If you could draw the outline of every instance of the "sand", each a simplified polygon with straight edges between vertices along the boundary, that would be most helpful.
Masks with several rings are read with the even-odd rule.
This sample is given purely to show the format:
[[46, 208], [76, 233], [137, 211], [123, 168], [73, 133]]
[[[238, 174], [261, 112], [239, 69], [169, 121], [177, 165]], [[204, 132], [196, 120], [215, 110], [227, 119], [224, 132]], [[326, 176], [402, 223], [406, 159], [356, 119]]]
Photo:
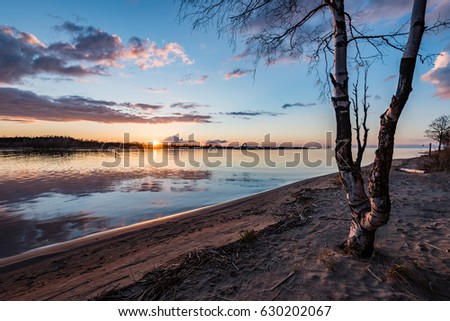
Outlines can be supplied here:
[[80, 300], [103, 299], [202, 300], [450, 300], [450, 294], [450, 184], [450, 173], [408, 173], [397, 169], [417, 167], [417, 160], [395, 160], [391, 176], [392, 216], [388, 225], [377, 230], [376, 251], [370, 259], [357, 259], [344, 253], [338, 246], [346, 238], [350, 222], [350, 215], [342, 188], [334, 174], [302, 181], [273, 190], [230, 202], [119, 230], [96, 235], [0, 261], [0, 300]]

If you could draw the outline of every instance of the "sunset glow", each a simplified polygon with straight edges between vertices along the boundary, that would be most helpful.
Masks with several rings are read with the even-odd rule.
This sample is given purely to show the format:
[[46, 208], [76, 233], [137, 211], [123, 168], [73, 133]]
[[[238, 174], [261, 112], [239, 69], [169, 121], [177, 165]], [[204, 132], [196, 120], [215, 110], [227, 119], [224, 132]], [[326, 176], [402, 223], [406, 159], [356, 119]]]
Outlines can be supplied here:
[[[255, 68], [254, 58], [248, 48], [238, 39], [234, 51], [225, 36], [218, 39], [214, 30], [192, 32], [190, 22], [177, 22], [179, 3], [168, 1], [118, 1], [105, 7], [100, 3], [73, 1], [48, 2], [14, 1], [4, 5], [0, 13], [0, 66], [3, 71], [0, 75], [0, 124], [3, 136], [35, 136], [56, 135], [71, 136], [76, 138], [119, 141], [123, 139], [124, 133], [129, 133], [132, 141], [147, 142], [150, 135], [157, 140], [179, 133], [181, 138], [193, 134], [196, 140], [204, 143], [211, 140], [244, 142], [249, 141], [261, 142], [268, 133], [277, 143], [288, 142], [300, 145], [313, 141], [324, 143], [326, 132], [335, 132], [334, 113], [326, 92], [327, 73], [319, 67], [311, 73], [306, 58], [283, 57], [265, 66], [263, 60]], [[431, 120], [448, 111], [450, 86], [448, 68], [448, 37], [445, 32], [437, 35], [425, 34], [423, 54], [432, 54], [427, 63], [418, 64], [412, 94], [399, 125], [396, 142], [400, 144], [427, 144], [422, 132]], [[400, 52], [388, 49], [383, 60], [369, 71], [369, 144], [376, 144], [379, 118], [389, 104], [395, 89]], [[408, 20], [410, 1], [402, 1], [387, 15], [373, 2], [369, 1], [357, 9], [367, 13], [363, 22], [381, 32], [387, 31]], [[436, 0], [431, 3], [427, 18], [430, 24], [448, 11], [450, 3]], [[351, 84], [357, 77], [354, 68], [349, 76]], [[30, 15], [36, 19], [24, 19]]]

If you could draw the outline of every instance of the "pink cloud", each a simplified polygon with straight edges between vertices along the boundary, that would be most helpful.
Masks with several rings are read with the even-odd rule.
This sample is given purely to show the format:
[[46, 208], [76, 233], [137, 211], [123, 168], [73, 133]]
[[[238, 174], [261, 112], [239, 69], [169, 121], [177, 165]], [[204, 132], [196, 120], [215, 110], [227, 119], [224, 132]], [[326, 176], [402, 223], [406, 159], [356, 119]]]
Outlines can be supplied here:
[[209, 77], [208, 75], [203, 75], [199, 78], [197, 79], [193, 79], [192, 74], [187, 74], [189, 75], [185, 75], [179, 82], [179, 84], [186, 85], [200, 85], [205, 83]]
[[252, 70], [244, 69], [239, 69], [239, 68], [225, 74], [224, 78], [225, 80], [229, 80], [233, 78], [239, 78], [244, 76], [247, 74], [252, 72]]
[[[128, 42], [128, 46], [124, 45], [120, 37], [91, 26], [84, 26], [66, 21], [54, 29], [71, 34], [71, 40], [67, 42], [60, 41], [51, 43], [47, 45], [43, 43], [33, 34], [20, 31], [10, 26], [0, 26], [0, 83], [20, 83], [25, 76], [35, 76], [42, 73], [61, 75], [71, 77], [82, 77], [90, 75], [108, 75], [108, 67], [123, 68], [124, 61], [132, 61], [143, 70], [151, 68], [163, 67], [173, 63], [178, 60], [185, 64], [191, 64], [195, 62], [189, 58], [184, 49], [179, 43], [172, 42], [160, 47], [149, 39], [143, 40], [137, 37], [132, 37]], [[199, 83], [207, 79], [199, 79]]]
[[443, 52], [435, 59], [434, 67], [426, 73], [421, 76], [421, 80], [425, 82], [429, 82], [434, 85], [435, 85], [437, 89], [434, 95], [442, 99], [450, 99], [450, 54], [447, 52]]
[[163, 67], [172, 63], [179, 59], [185, 64], [191, 65], [195, 62], [189, 58], [180, 44], [176, 43], [170, 43], [161, 48], [158, 47], [157, 44], [147, 39], [143, 40], [136, 37], [130, 39], [128, 47], [124, 49], [123, 55], [124, 59], [134, 59], [136, 64], [141, 70], [145, 70], [151, 68]]

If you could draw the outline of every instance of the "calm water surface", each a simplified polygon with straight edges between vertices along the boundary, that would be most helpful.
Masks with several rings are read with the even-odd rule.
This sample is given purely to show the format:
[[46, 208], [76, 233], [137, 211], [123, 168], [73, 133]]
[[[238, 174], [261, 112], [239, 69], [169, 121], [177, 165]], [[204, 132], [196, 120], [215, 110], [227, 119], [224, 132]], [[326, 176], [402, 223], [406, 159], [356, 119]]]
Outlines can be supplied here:
[[[112, 154], [88, 152], [42, 154], [34, 153], [0, 152], [0, 257], [7, 257], [35, 248], [65, 241], [101, 231], [124, 226], [238, 198], [284, 185], [295, 181], [337, 171], [331, 150], [250, 150], [246, 152], [239, 150], [223, 150], [212, 153], [205, 150], [190, 150], [178, 151], [156, 150], [144, 155], [137, 152]], [[405, 158], [418, 156], [419, 149], [396, 149], [394, 158]], [[372, 163], [374, 149], [367, 149], [364, 164]]]

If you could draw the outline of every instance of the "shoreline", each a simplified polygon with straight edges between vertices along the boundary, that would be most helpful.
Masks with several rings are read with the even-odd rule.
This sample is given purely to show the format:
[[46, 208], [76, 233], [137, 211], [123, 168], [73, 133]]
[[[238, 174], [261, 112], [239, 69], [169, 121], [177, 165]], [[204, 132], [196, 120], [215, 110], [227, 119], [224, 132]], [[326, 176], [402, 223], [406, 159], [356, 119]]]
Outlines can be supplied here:
[[133, 233], [146, 228], [154, 224], [157, 224], [169, 220], [176, 219], [176, 217], [186, 215], [196, 215], [196, 211], [208, 211], [208, 209], [214, 210], [215, 206], [221, 207], [220, 206], [253, 197], [263, 193], [270, 193], [270, 191], [307, 180], [324, 177], [330, 175], [334, 175], [338, 172], [334, 172], [327, 174], [319, 174], [319, 175], [287, 183], [282, 183], [281, 185], [245, 196], [241, 196], [213, 204], [180, 212], [176, 212], [163, 217], [152, 219], [147, 221], [134, 223], [130, 225], [105, 230], [82, 236], [81, 237], [30, 249], [24, 252], [5, 257], [0, 257], [0, 272], [6, 267], [13, 264], [19, 263], [23, 261], [30, 260], [43, 256], [52, 255], [70, 250], [94, 242], [100, 241], [111, 238], [116, 237], [129, 233]]
[[[90, 236], [31, 251], [1, 260], [0, 275], [0, 300], [53, 300], [90, 299], [118, 285], [125, 286], [131, 284], [146, 274], [148, 263], [155, 268], [191, 251], [219, 247], [238, 240], [242, 231], [259, 231], [279, 221], [279, 217], [273, 215], [266, 209], [261, 210], [260, 207], [275, 208], [288, 199], [292, 199], [290, 191], [319, 188], [329, 185], [329, 181], [336, 174], [329, 174], [310, 178], [234, 200], [146, 222], [117, 230], [105, 231], [104, 237]], [[18, 287], [15, 280], [35, 279], [36, 270], [45, 279], [42, 293], [36, 294], [28, 292], [28, 286]], [[60, 283], [52, 285], [50, 289], [46, 289], [50, 280], [54, 281], [58, 279]], [[78, 288], [76, 293], [67, 294], [67, 288]], [[96, 253], [101, 253], [99, 263], [95, 259]], [[61, 280], [60, 273], [65, 270], [69, 270]], [[111, 271], [107, 277], [103, 276], [104, 271]], [[105, 278], [92, 281], [100, 275]], [[151, 247], [152, 253], [145, 252]], [[140, 240], [145, 240], [145, 244], [141, 244]], [[79, 269], [87, 266], [85, 271]], [[132, 268], [132, 272], [125, 270]], [[274, 203], [274, 198], [279, 201]], [[104, 265], [109, 266], [105, 270]]]
[[[336, 180], [336, 174], [330, 174], [299, 181], [242, 198], [131, 226], [105, 232], [102, 237], [91, 235], [81, 241], [77, 240], [32, 252], [2, 264], [0, 271], [0, 300], [86, 300], [97, 299], [112, 291], [140, 293], [144, 284], [154, 285], [176, 272], [186, 269], [190, 272], [163, 285], [163, 291], [153, 298], [159, 300], [331, 300], [401, 300], [450, 298], [448, 276], [450, 272], [450, 245], [447, 239], [450, 229], [448, 225], [450, 202], [448, 195], [449, 173], [412, 174], [395, 170], [415, 164], [415, 159], [394, 160], [391, 176], [391, 193], [394, 207], [391, 221], [377, 233], [376, 255], [370, 261], [353, 259], [340, 252], [336, 246], [347, 236], [350, 220], [344, 193]], [[418, 279], [424, 278], [432, 290], [418, 286], [406, 286], [392, 279], [395, 266], [406, 267]], [[253, 241], [243, 244], [243, 236], [254, 233], [259, 236]], [[193, 266], [186, 265], [193, 259], [197, 260]]]
[[81, 237], [32, 249], [9, 257], [0, 258], [0, 273], [12, 266], [34, 260], [43, 257], [47, 257], [78, 249], [80, 247], [92, 245], [99, 242], [110, 240], [131, 234], [137, 233], [148, 228], [173, 221], [187, 219], [192, 219], [207, 212], [220, 210], [229, 206], [235, 206], [262, 194], [270, 194], [272, 191], [309, 180], [313, 180], [332, 175], [334, 174], [323, 174], [325, 175], [316, 176], [288, 183], [246, 196], [240, 197], [222, 202], [193, 209], [142, 222], [135, 223], [127, 226], [119, 227], [86, 235]]

